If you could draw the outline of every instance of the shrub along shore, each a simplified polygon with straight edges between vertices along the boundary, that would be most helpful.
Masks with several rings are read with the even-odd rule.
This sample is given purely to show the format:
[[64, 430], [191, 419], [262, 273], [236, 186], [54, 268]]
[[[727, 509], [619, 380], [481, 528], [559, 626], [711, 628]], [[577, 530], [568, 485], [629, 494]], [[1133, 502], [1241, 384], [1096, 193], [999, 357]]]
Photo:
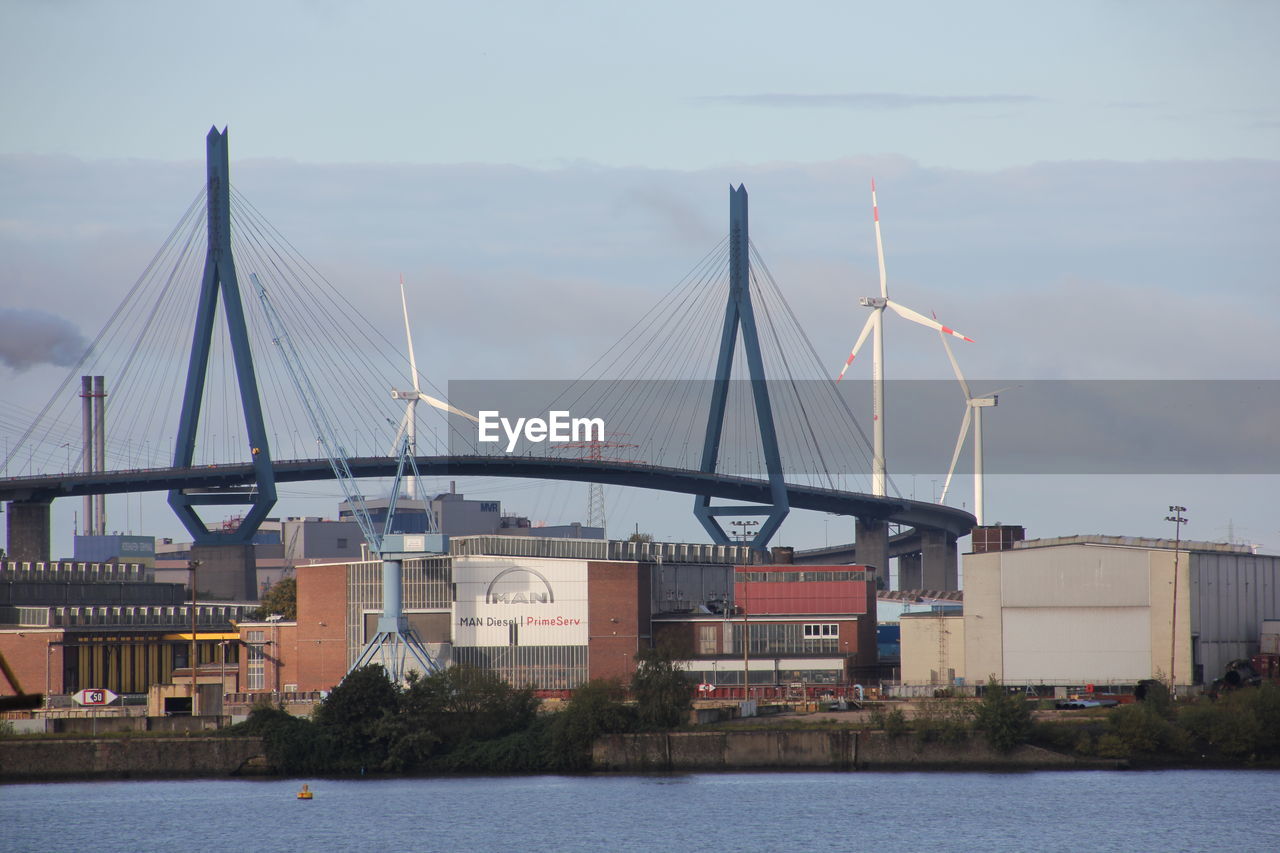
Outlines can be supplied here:
[[1098, 766], [1102, 760], [1134, 767], [1280, 767], [1280, 688], [1270, 684], [1174, 704], [1162, 690], [1148, 690], [1145, 701], [1045, 720], [1034, 719], [1029, 701], [991, 681], [980, 699], [939, 698], [917, 703], [910, 718], [890, 703], [877, 705], [857, 723], [810, 717], [761, 718], [695, 727], [688, 724], [693, 687], [667, 654], [654, 651], [641, 660], [628, 697], [619, 683], [588, 681], [556, 712], [544, 713], [531, 690], [515, 688], [488, 672], [459, 666], [396, 686], [377, 665], [354, 671], [320, 704], [310, 720], [265, 705], [255, 709], [247, 722], [222, 730], [218, 736], [261, 738], [268, 767], [283, 775], [318, 775], [581, 772], [593, 769], [593, 744], [606, 735], [667, 732], [816, 731], [875, 732], [918, 755], [933, 753], [941, 760], [968, 746], [980, 746], [986, 756], [1007, 756], [1010, 770], [1027, 763], [1014, 754], [1029, 745], [1077, 760], [1079, 766]]

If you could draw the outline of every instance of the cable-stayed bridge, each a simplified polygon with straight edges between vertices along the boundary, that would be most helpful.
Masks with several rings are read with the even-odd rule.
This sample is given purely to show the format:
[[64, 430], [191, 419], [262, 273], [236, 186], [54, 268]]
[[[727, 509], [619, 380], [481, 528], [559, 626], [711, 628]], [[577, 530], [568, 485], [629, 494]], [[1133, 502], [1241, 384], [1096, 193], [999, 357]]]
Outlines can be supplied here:
[[[519, 477], [636, 487], [692, 495], [695, 515], [716, 543], [729, 543], [721, 517], [761, 517], [752, 545], [764, 550], [791, 509], [822, 511], [857, 518], [857, 561], [886, 568], [889, 523], [912, 528], [895, 538], [895, 554], [917, 549], [936, 588], [955, 576], [955, 539], [971, 528], [974, 517], [953, 507], [865, 493], [871, 462], [869, 440], [818, 358], [748, 233], [747, 190], [731, 190], [729, 234], [577, 380], [556, 383], [504, 380], [453, 384], [445, 395], [343, 294], [325, 279], [230, 183], [226, 135], [213, 130], [208, 137], [209, 162], [206, 183], [88, 351], [9, 453], [8, 461], [26, 459], [22, 476], [0, 479], [0, 498], [9, 501], [9, 559], [40, 560], [49, 557], [49, 504], [57, 498], [86, 498], [86, 530], [103, 529], [100, 495], [162, 490], [198, 546], [243, 549], [276, 501], [276, 484], [333, 479], [331, 460], [317, 458], [314, 430], [301, 413], [308, 406], [325, 408], [338, 428], [337, 446], [354, 478], [392, 477], [399, 462], [391, 453], [403, 425], [405, 373], [462, 410], [566, 411], [599, 419], [626, 440], [597, 442], [626, 448], [624, 457], [575, 444], [485, 442], [472, 420], [433, 410], [434, 426], [416, 438], [412, 454], [423, 476]], [[311, 400], [281, 366], [280, 342], [263, 313], [267, 295], [317, 390]], [[201, 508], [247, 506], [238, 526], [213, 525]], [[77, 375], [107, 375], [109, 388], [85, 386], [76, 394]], [[262, 303], [247, 283], [250, 273], [263, 283]]]

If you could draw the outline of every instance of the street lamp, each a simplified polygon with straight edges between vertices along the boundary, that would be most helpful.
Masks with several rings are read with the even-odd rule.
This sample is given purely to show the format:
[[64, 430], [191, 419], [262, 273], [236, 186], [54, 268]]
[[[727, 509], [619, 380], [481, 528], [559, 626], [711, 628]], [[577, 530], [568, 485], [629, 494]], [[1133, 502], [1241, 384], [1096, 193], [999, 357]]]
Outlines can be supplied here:
[[188, 567], [191, 574], [191, 636], [189, 660], [188, 662], [191, 669], [191, 716], [196, 718], [197, 704], [197, 675], [196, 671], [197, 649], [196, 633], [197, 629], [197, 571], [202, 562], [198, 560], [189, 560]]
[[737, 529], [734, 534], [741, 542], [748, 542], [755, 535], [755, 529], [761, 523], [757, 520], [736, 520], [730, 522], [731, 526]]
[[1175, 524], [1175, 545], [1173, 569], [1170, 665], [1169, 681], [1170, 685], [1170, 698], [1172, 699], [1176, 691], [1175, 669], [1177, 602], [1180, 542], [1180, 531], [1183, 524], [1187, 523], [1187, 519], [1181, 515], [1188, 509], [1183, 506], [1170, 505], [1168, 509], [1171, 514], [1164, 519]]
[[279, 635], [279, 624], [284, 618], [283, 614], [279, 613], [274, 613], [266, 617], [265, 621], [269, 622], [273, 624], [273, 636], [271, 645], [273, 650], [272, 668], [273, 670], [273, 695], [278, 701], [278, 695], [280, 691], [280, 680], [279, 676], [280, 660]]

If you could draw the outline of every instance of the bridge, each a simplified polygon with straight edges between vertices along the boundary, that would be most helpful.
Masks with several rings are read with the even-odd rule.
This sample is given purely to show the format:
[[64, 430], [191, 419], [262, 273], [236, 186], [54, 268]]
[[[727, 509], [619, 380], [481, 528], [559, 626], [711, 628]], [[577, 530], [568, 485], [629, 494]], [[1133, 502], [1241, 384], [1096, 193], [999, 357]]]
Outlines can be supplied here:
[[[662, 441], [672, 442], [676, 406], [665, 400], [636, 415], [649, 431], [635, 441], [655, 447], [658, 459], [571, 458], [527, 453], [413, 453], [419, 473], [428, 476], [533, 478], [633, 487], [694, 496], [694, 514], [716, 543], [730, 542], [718, 518], [756, 514], [764, 519], [751, 544], [763, 551], [791, 509], [826, 512], [856, 518], [856, 543], [839, 551], [840, 558], [885, 568], [891, 555], [919, 555], [923, 585], [949, 589], [955, 582], [956, 539], [972, 529], [973, 515], [952, 507], [838, 487], [830, 471], [842, 451], [823, 444], [815, 423], [826, 416], [832, 432], [854, 447], [861, 430], [842, 419], [838, 397], [821, 414], [799, 397], [778, 401], [796, 388], [795, 376], [766, 377], [765, 364], [793, 366], [779, 329], [789, 322], [804, 336], [748, 236], [746, 190], [731, 189], [729, 238], [669, 296], [667, 309], [680, 324], [671, 334], [680, 340], [642, 343], [672, 361], [671, 348], [709, 340], [716, 368], [706, 386], [710, 399], [690, 402], [701, 414], [694, 427], [703, 437], [696, 465], [660, 464]], [[101, 530], [101, 495], [163, 492], [210, 564], [226, 563], [232, 573], [240, 571], [246, 545], [276, 499], [276, 484], [329, 480], [336, 476], [328, 458], [276, 459], [281, 422], [297, 404], [261, 399], [258, 376], [280, 385], [263, 360], [279, 339], [251, 341], [256, 321], [241, 299], [234, 256], [249, 254], [256, 269], [277, 271], [272, 286], [285, 287], [312, 274], [282, 271], [289, 252], [268, 244], [271, 234], [256, 211], [231, 193], [225, 132], [210, 131], [207, 185], [169, 241], [176, 246], [185, 233], [187, 255], [176, 256], [168, 273], [153, 261], [165, 283], [148, 316], [184, 314], [164, 306], [181, 295], [178, 271], [191, 266], [192, 233], [205, 231], [205, 257], [184, 381], [149, 380], [152, 386], [179, 385], [183, 391], [171, 465], [105, 469], [102, 426], [105, 392], [84, 384], [84, 469], [0, 479], [0, 499], [8, 501], [9, 559], [38, 562], [49, 558], [49, 505], [58, 498], [85, 498], [87, 518]], [[199, 442], [210, 440], [209, 373], [218, 365], [218, 322], [227, 332], [222, 357], [232, 394], [221, 423], [245, 459], [197, 463]], [[214, 531], [197, 515], [197, 506], [248, 505], [252, 508], [235, 531]], [[399, 459], [365, 454], [346, 459], [354, 478], [393, 477]], [[136, 370], [176, 360], [147, 355], [156, 330], [139, 329], [124, 364]], [[761, 468], [757, 476], [725, 471], [735, 436]], [[296, 328], [304, 332], [319, 324], [310, 319], [315, 288], [309, 285], [295, 290]], [[385, 380], [332, 384], [348, 397], [386, 384]], [[601, 397], [599, 405], [624, 406], [637, 396], [632, 388]], [[352, 412], [367, 407], [361, 400], [318, 401]], [[702, 286], [717, 268], [728, 272], [720, 290]], [[324, 361], [330, 343], [322, 331], [317, 337], [315, 361]], [[692, 324], [719, 315], [717, 337]], [[827, 485], [794, 482], [797, 468]], [[231, 209], [241, 209], [234, 252]], [[816, 394], [831, 394], [829, 378], [815, 383]], [[798, 448], [805, 450], [803, 463], [785, 467]], [[889, 540], [889, 524], [910, 528]], [[741, 394], [734, 395], [734, 368], [740, 373]], [[36, 423], [25, 438], [50, 430]], [[130, 428], [146, 433], [135, 412]], [[284, 424], [286, 433], [298, 434], [297, 424]], [[766, 322], [757, 327], [757, 306]]]

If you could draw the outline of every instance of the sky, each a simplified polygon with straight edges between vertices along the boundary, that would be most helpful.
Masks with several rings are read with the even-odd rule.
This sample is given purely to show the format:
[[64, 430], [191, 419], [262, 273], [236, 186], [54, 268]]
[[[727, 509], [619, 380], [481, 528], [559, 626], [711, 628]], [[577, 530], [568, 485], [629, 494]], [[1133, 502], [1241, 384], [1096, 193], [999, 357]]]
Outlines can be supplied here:
[[[877, 179], [891, 297], [973, 337], [957, 354], [976, 387], [1048, 379], [1257, 380], [1260, 402], [1275, 403], [1280, 115], [1274, 40], [1280, 8], [1266, 2], [904, 3], [348, 3], [0, 2], [0, 283], [0, 425], [7, 449], [140, 274], [203, 182], [204, 135], [211, 125], [230, 128], [233, 183], [332, 282], [398, 336], [398, 275], [409, 283], [419, 363], [439, 386], [461, 379], [573, 379], [723, 237], [728, 185], [744, 182], [751, 193], [752, 237], [822, 358], [838, 369], [866, 317], [856, 299], [878, 289], [868, 183]], [[1249, 475], [1027, 473], [987, 477], [988, 519], [1027, 525], [1030, 535], [1172, 535], [1166, 505], [1188, 506], [1184, 537], [1250, 542], [1280, 552], [1274, 471]], [[610, 490], [610, 534], [639, 527], [663, 538], [703, 538], [684, 499]], [[582, 517], [586, 486], [483, 482], [459, 487], [551, 524]], [[888, 318], [886, 371], [890, 378], [947, 379], [951, 372], [934, 335]], [[849, 520], [795, 513], [778, 540], [803, 547], [848, 539]], [[131, 529], [182, 536], [163, 503], [144, 498], [108, 511]], [[332, 514], [336, 487], [295, 488], [282, 500], [280, 514]], [[931, 499], [942, 473], [902, 472], [894, 480], [904, 495]], [[75, 500], [55, 503], [55, 552], [68, 552]], [[989, 459], [998, 457], [998, 409], [990, 414]], [[935, 450], [944, 474], [953, 438]], [[1190, 446], [1186, 453], [1215, 457], [1223, 448]]]

